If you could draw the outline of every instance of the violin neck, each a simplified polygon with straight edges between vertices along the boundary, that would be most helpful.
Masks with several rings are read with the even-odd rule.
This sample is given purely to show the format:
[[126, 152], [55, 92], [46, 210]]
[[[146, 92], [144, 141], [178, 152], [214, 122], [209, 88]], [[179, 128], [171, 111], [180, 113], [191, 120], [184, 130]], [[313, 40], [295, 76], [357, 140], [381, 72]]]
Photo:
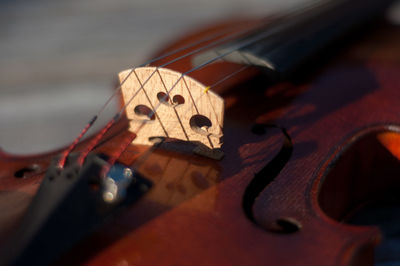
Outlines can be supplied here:
[[283, 14], [273, 21], [244, 36], [196, 56], [193, 60], [194, 65], [199, 65], [213, 58], [223, 55], [224, 61], [246, 64], [261, 67], [273, 76], [279, 78], [286, 77], [296, 71], [312, 58], [321, 53], [335, 41], [341, 37], [382, 15], [387, 8], [395, 1], [391, 0], [331, 0], [327, 1], [319, 1]]

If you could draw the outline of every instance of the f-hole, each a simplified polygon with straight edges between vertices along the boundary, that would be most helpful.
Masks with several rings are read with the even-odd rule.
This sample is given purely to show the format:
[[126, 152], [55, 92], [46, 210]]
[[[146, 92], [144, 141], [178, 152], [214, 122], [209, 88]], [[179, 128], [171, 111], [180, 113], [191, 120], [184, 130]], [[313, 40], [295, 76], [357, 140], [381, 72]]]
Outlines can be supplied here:
[[271, 232], [288, 234], [297, 232], [301, 228], [301, 224], [294, 218], [287, 218], [277, 217], [275, 222], [269, 225], [261, 224], [256, 220], [253, 210], [253, 207], [257, 198], [260, 194], [279, 174], [291, 157], [293, 150], [293, 145], [290, 137], [284, 128], [275, 125], [261, 124], [257, 124], [253, 127], [252, 132], [257, 135], [264, 135], [268, 129], [279, 129], [284, 137], [282, 145], [277, 155], [258, 172], [256, 173], [251, 181], [246, 188], [242, 201], [242, 207], [245, 214], [249, 220], [267, 230]]

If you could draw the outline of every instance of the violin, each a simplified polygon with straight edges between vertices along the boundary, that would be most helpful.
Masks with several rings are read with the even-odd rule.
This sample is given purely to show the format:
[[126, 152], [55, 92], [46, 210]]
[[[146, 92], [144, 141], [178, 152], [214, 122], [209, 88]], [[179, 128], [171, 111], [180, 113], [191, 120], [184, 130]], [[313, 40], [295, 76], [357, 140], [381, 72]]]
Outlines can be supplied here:
[[2, 208], [0, 219], [0, 260], [2, 265], [238, 265], [370, 265], [400, 261], [398, 239], [398, 215], [400, 180], [400, 126], [399, 27], [381, 18], [394, 0], [330, 0], [316, 2], [273, 17], [229, 20], [191, 32], [158, 51], [152, 59], [141, 66], [120, 72], [118, 85], [110, 98], [118, 98], [120, 109], [104, 128], [85, 139], [88, 131], [102, 114], [104, 107], [91, 119], [72, 144], [59, 150], [34, 156], [17, 156], [0, 152], [0, 201]]

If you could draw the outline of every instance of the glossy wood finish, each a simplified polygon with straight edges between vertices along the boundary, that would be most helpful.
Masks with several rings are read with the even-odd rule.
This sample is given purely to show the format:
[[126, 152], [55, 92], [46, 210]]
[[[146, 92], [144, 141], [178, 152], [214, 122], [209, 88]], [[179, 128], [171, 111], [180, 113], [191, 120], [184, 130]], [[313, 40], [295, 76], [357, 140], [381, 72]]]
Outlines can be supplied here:
[[[399, 76], [400, 48], [399, 28], [382, 23], [353, 38], [321, 60], [324, 66], [318, 69], [304, 71], [306, 75], [291, 82], [273, 84], [255, 70], [249, 70], [213, 89], [225, 99], [224, 159], [219, 162], [194, 155], [158, 150], [141, 160], [139, 171], [157, 184], [140, 203], [133, 206], [115, 220], [105, 225], [62, 257], [57, 263], [67, 265], [82, 263], [90, 265], [367, 265], [372, 263], [373, 246], [380, 241], [380, 233], [376, 227], [361, 227], [344, 223], [342, 218], [356, 207], [346, 201], [355, 192], [375, 189], [361, 181], [357, 187], [351, 187], [346, 178], [336, 179], [337, 175], [352, 177], [354, 165], [345, 166], [348, 157], [372, 160], [377, 157], [354, 157], [345, 151], [374, 152], [383, 149], [390, 152], [385, 155], [393, 160], [392, 170], [398, 162], [389, 155], [395, 153], [399, 143], [397, 129], [389, 126], [400, 124], [400, 103]], [[0, 219], [2, 240], [30, 201], [41, 178], [42, 172], [23, 178], [14, 178], [15, 171], [37, 163], [43, 171], [54, 154], [25, 158], [1, 154], [0, 199], [3, 210]], [[262, 135], [251, 133], [254, 123], [264, 123], [280, 125], [286, 129], [292, 141], [293, 153], [283, 169], [256, 199], [253, 211], [256, 225], [246, 217], [242, 208], [242, 200], [247, 186], [257, 173], [277, 156], [285, 139], [279, 129], [269, 129]], [[216, 63], [191, 75], [208, 86], [241, 66], [225, 63]], [[229, 29], [238, 25], [244, 25], [244, 21], [231, 21], [207, 29], [186, 37], [160, 52], [171, 50], [222, 28]], [[99, 152], [110, 153], [117, 149], [127, 131], [116, 131], [98, 148]], [[131, 145], [119, 160], [130, 166], [148, 148]], [[190, 69], [190, 58], [169, 67], [181, 72]], [[378, 192], [382, 193], [397, 184], [389, 175]], [[359, 197], [356, 205], [368, 200], [368, 192], [365, 197]], [[126, 120], [119, 123], [122, 129], [127, 125]], [[359, 172], [370, 169], [360, 165]], [[340, 211], [335, 211], [335, 206], [342, 206]], [[294, 226], [299, 230], [288, 230]], [[360, 138], [367, 141], [356, 142]]]

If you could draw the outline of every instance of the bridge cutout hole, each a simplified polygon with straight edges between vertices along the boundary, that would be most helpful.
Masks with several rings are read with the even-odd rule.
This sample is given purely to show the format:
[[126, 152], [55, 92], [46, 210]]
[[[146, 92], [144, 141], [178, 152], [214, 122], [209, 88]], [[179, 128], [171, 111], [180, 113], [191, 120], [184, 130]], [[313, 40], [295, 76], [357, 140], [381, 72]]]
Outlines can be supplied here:
[[162, 103], [168, 105], [170, 105], [169, 102], [170, 99], [168, 95], [164, 92], [161, 92], [157, 93], [157, 99]]
[[134, 109], [135, 114], [139, 116], [145, 116], [149, 119], [151, 120], [155, 120], [155, 115], [154, 113], [148, 106], [144, 105], [137, 105]]
[[173, 103], [176, 105], [181, 105], [185, 103], [185, 100], [183, 96], [179, 95], [175, 95], [173, 98]]
[[197, 133], [205, 136], [209, 135], [208, 130], [212, 125], [212, 123], [208, 117], [201, 115], [195, 115], [191, 117], [189, 123], [192, 130]]

